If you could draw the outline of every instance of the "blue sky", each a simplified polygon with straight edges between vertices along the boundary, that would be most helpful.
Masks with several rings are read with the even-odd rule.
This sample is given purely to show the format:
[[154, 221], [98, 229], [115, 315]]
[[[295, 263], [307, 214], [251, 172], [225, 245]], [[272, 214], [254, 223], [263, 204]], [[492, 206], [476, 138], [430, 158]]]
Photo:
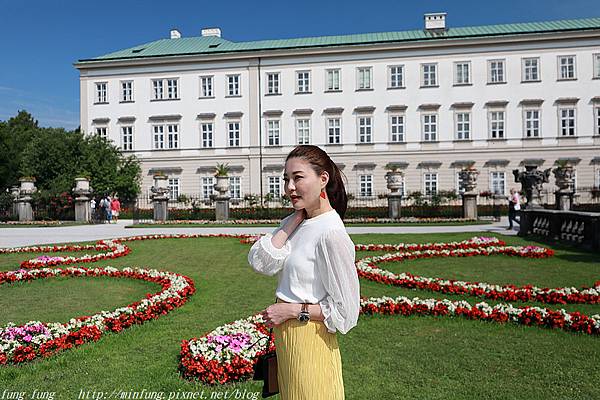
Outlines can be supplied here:
[[600, 17], [600, 0], [505, 0], [496, 2], [457, 0], [424, 0], [417, 2], [407, 0], [283, 1], [200, 1], [148, 1], [114, 0], [92, 1], [56, 0], [52, 1], [0, 0], [0, 13], [2, 20], [0, 27], [0, 120], [6, 120], [22, 109], [29, 110], [41, 125], [73, 129], [79, 125], [79, 74], [72, 64], [80, 59], [90, 58], [139, 44], [168, 37], [170, 28], [178, 28], [183, 36], [198, 36], [203, 27], [219, 26], [225, 39], [237, 41], [421, 29], [424, 12], [448, 12], [447, 23], [450, 27], [593, 17]]

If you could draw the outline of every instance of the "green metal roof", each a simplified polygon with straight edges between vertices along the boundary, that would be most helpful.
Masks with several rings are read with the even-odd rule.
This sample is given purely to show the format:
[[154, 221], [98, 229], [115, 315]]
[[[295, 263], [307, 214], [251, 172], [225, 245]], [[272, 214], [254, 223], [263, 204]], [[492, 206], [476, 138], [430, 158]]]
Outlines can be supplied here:
[[573, 31], [600, 29], [600, 18], [581, 19], [479, 26], [450, 28], [442, 32], [430, 32], [423, 30], [419, 30], [328, 36], [242, 42], [234, 42], [218, 37], [211, 36], [205, 37], [184, 37], [176, 39], [162, 39], [104, 55], [96, 58], [79, 60], [82, 63], [114, 60], [133, 59], [183, 55], [216, 54], [239, 52], [252, 52], [268, 50], [323, 47], [351, 45], [362, 45], [382, 43], [439, 40], [447, 40], [482, 37]]

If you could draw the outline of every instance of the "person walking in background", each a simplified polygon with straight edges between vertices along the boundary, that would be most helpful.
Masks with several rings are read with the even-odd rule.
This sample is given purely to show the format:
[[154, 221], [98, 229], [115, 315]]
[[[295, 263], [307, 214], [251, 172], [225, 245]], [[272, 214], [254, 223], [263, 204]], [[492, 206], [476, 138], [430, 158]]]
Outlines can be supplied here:
[[96, 200], [93, 198], [91, 198], [90, 203], [90, 217], [93, 223], [95, 221], [96, 217], [95, 212], [96, 214]]
[[112, 218], [113, 219], [115, 223], [117, 223], [121, 208], [121, 205], [119, 200], [116, 194], [115, 194], [111, 202], [111, 206]]
[[517, 211], [519, 211], [521, 207], [520, 197], [518, 192], [515, 188], [511, 188], [509, 197], [508, 212], [509, 226], [507, 230], [513, 230], [513, 221], [520, 225], [520, 221], [516, 217]]

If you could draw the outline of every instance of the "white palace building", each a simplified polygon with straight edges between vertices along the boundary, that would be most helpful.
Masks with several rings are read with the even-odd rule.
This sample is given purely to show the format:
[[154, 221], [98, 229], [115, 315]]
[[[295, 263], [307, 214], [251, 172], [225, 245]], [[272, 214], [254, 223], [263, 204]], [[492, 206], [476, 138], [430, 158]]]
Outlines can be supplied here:
[[208, 197], [213, 191], [214, 166], [218, 163], [230, 163], [231, 196], [238, 199], [246, 194], [283, 194], [283, 171], [285, 156], [298, 144], [315, 144], [326, 150], [348, 178], [348, 192], [367, 199], [386, 191], [385, 165], [392, 162], [405, 173], [404, 193], [458, 189], [457, 171], [471, 163], [480, 171], [477, 190], [505, 193], [515, 185], [512, 170], [533, 162], [546, 169], [564, 160], [575, 164], [577, 187], [600, 187], [600, 18], [453, 28], [446, 26], [446, 13], [426, 14], [422, 30], [241, 42], [224, 39], [219, 28], [202, 29], [199, 37], [183, 37], [178, 30], [172, 30], [169, 37], [91, 59], [82, 59], [74, 65], [80, 71], [81, 125], [83, 132], [105, 136], [117, 144], [125, 155], [135, 154], [142, 162], [144, 194], [153, 185], [152, 175], [159, 170], [168, 175], [173, 198], [182, 193]]

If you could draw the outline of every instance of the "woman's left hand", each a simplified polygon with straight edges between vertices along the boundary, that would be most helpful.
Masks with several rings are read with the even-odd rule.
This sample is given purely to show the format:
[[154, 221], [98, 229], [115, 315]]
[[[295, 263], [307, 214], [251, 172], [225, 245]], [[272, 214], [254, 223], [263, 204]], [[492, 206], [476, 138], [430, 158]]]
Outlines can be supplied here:
[[267, 327], [271, 328], [276, 325], [278, 325], [293, 317], [293, 314], [290, 309], [291, 304], [285, 303], [277, 303], [271, 305], [261, 312], [261, 314], [266, 323]]

